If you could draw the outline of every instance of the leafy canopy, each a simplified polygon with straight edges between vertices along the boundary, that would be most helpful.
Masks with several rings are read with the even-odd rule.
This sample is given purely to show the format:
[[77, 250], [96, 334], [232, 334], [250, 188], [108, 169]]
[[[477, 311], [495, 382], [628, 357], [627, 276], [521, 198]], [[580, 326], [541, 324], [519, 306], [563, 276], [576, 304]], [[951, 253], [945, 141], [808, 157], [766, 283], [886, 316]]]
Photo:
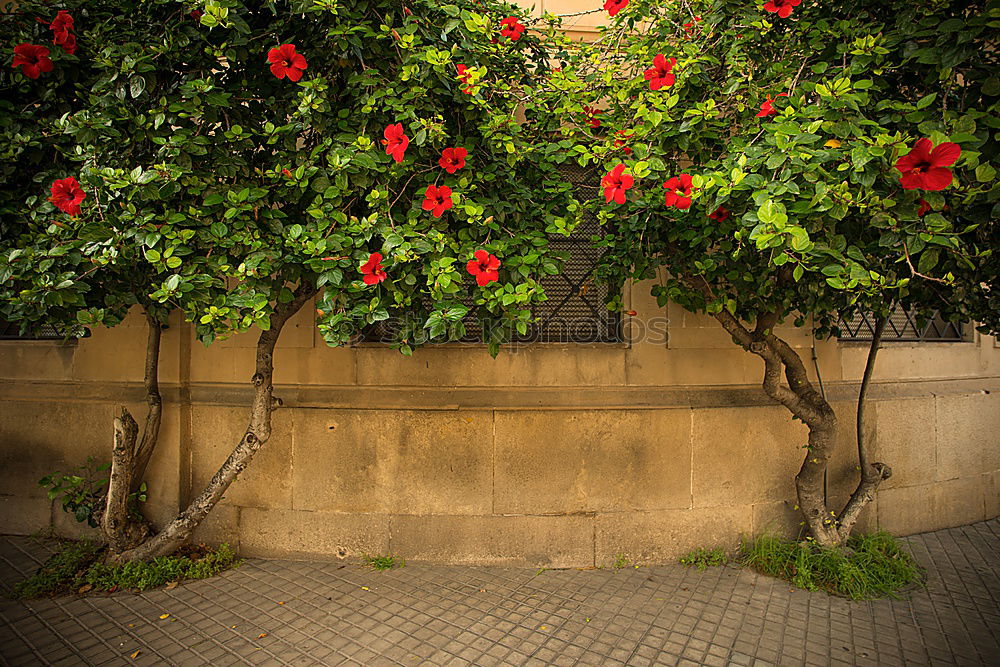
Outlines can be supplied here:
[[[819, 335], [836, 332], [837, 315], [861, 308], [884, 312], [893, 299], [924, 318], [937, 309], [950, 319], [975, 319], [994, 332], [1000, 328], [996, 249], [1000, 242], [1000, 187], [997, 182], [1000, 82], [997, 42], [1000, 8], [997, 2], [897, 1], [792, 2], [634, 0], [613, 5], [614, 17], [595, 44], [562, 43], [562, 70], [531, 91], [534, 106], [564, 120], [562, 131], [580, 165], [594, 165], [606, 195], [587, 203], [608, 226], [600, 242], [608, 248], [604, 270], [608, 277], [662, 278], [654, 289], [663, 304], [668, 297], [691, 310], [730, 311], [748, 322], [763, 313], [794, 314], [800, 323], [811, 317]], [[924, 164], [914, 147], [923, 138], [934, 151], [934, 164]]]
[[[425, 341], [454, 339], [465, 333], [461, 320], [470, 311], [487, 322], [484, 335], [495, 353], [500, 342], [528, 325], [531, 305], [545, 298], [537, 280], [559, 270], [559, 256], [548, 249], [546, 232], [571, 230], [573, 203], [556, 170], [563, 149], [550, 141], [544, 122], [521, 123], [518, 93], [550, 66], [538, 37], [518, 30], [523, 11], [496, 0], [430, 1], [294, 0], [289, 2], [76, 0], [57, 3], [24, 1], [0, 15], [2, 43], [46, 46], [53, 68], [33, 78], [27, 67], [5, 67], [0, 74], [0, 233], [1, 317], [31, 326], [42, 321], [75, 327], [117, 324], [135, 303], [163, 318], [180, 308], [205, 343], [255, 326], [266, 329], [275, 304], [291, 300], [294, 289], [319, 289], [317, 323], [328, 344], [343, 344], [375, 321], [403, 318], [396, 345], [405, 353]], [[85, 196], [73, 216], [49, 200], [52, 183], [71, 177]], [[482, 286], [465, 266], [479, 249], [500, 260], [498, 275]], [[447, 170], [438, 160], [448, 148], [467, 150], [464, 166]], [[70, 29], [50, 26], [61, 9], [72, 18]], [[438, 204], [424, 205], [429, 186]]]

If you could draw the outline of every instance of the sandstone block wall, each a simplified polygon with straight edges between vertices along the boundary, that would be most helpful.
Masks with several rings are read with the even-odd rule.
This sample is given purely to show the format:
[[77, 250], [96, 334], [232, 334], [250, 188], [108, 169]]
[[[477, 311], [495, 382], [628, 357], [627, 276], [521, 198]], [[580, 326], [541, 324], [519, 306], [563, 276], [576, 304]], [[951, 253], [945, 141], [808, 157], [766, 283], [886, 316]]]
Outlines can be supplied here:
[[[668, 319], [668, 340], [639, 338], [620, 345], [535, 345], [509, 350], [493, 361], [482, 346], [446, 346], [418, 351], [412, 359], [375, 345], [331, 350], [318, 341], [305, 310], [284, 332], [276, 358], [276, 393], [287, 405], [276, 413], [272, 438], [198, 533], [199, 540], [231, 543], [248, 555], [335, 558], [391, 553], [410, 560], [555, 567], [606, 565], [622, 554], [633, 562], [664, 562], [700, 546], [736, 546], [740, 537], [770, 530], [792, 534], [800, 528], [794, 505], [794, 476], [803, 455], [805, 429], [759, 390], [761, 363], [726, 339], [713, 321], [672, 307], [661, 311], [636, 289], [629, 307]], [[965, 343], [888, 344], [880, 356], [866, 427], [877, 456], [896, 471], [865, 516], [862, 527], [904, 534], [967, 523], [1000, 515], [1000, 351], [992, 337], [978, 336]], [[144, 334], [140, 317], [70, 346], [49, 342], [0, 341], [0, 532], [27, 534], [49, 529], [66, 536], [86, 532], [43, 494], [38, 478], [93, 458], [109, 460], [113, 416], [121, 404], [143, 416], [141, 377]], [[178, 321], [164, 336], [161, 375], [165, 405], [161, 442], [151, 463], [147, 512], [154, 521], [165, 521], [208, 481], [245, 429], [254, 339], [247, 335], [206, 348], [194, 341], [190, 329]], [[834, 502], [843, 503], [855, 483], [854, 398], [868, 348], [862, 344], [816, 343], [817, 366], [840, 420], [840, 436], [827, 491]], [[809, 360], [812, 341], [801, 331], [783, 331]]]

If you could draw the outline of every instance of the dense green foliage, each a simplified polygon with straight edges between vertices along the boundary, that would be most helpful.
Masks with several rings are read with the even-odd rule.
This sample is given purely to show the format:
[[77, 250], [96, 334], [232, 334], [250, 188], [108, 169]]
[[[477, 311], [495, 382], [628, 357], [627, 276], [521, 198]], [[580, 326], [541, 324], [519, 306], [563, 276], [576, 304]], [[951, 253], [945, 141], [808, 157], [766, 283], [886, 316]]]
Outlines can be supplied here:
[[[395, 316], [405, 320], [397, 345], [405, 352], [430, 339], [445, 340], [462, 335], [461, 317], [471, 308], [489, 323], [485, 334], [493, 344], [526, 327], [532, 303], [545, 298], [536, 280], [559, 269], [558, 257], [548, 251], [546, 229], [571, 229], [569, 190], [555, 171], [563, 149], [548, 140], [545, 126], [518, 122], [518, 90], [549, 67], [537, 36], [503, 37], [500, 20], [522, 11], [497, 1], [414, 2], [301, 0], [267, 2], [146, 0], [70, 0], [61, 3], [23, 1], [0, 19], [3, 44], [49, 44], [54, 68], [34, 79], [9, 66], [0, 72], [0, 150], [1, 318], [79, 326], [115, 325], [136, 302], [164, 319], [168, 310], [181, 309], [205, 343], [254, 326], [267, 328], [274, 304], [290, 299], [294, 285], [321, 289], [317, 323], [329, 345], [345, 344], [366, 325]], [[67, 215], [48, 202], [50, 184], [72, 176], [86, 195], [78, 215]], [[298, 80], [272, 73], [268, 60], [279, 47], [290, 43], [307, 64]], [[480, 248], [501, 260], [499, 280], [480, 287], [464, 266]], [[74, 20], [77, 47], [73, 56], [50, 42], [56, 10], [67, 10]], [[384, 131], [398, 122], [410, 141], [399, 163], [383, 149]], [[452, 207], [438, 216], [421, 206], [431, 185], [451, 187]], [[365, 285], [360, 269], [374, 252], [383, 255], [384, 282]], [[437, 163], [445, 148], [466, 148], [467, 164], [450, 174]]]
[[[746, 322], [773, 311], [805, 322], [811, 318], [820, 336], [834, 331], [838, 316], [859, 307], [883, 312], [894, 298], [922, 317], [937, 309], [950, 319], [980, 321], [990, 332], [1000, 329], [995, 248], [1000, 244], [1000, 186], [996, 177], [1000, 128], [999, 3], [962, 0], [803, 2], [785, 19], [758, 3], [732, 0], [632, 1], [618, 13], [595, 45], [564, 47], [562, 71], [532, 93], [537, 105], [565, 118], [564, 134], [575, 142], [572, 151], [581, 164], [595, 165], [595, 181], [621, 163], [635, 180], [623, 203], [588, 202], [607, 224], [605, 272], [612, 277], [661, 278], [656, 294], [693, 310], [729, 311]], [[896, 163], [921, 139], [958, 145], [961, 155], [946, 166], [954, 174], [941, 187], [904, 189]], [[664, 184], [683, 173], [691, 176], [690, 209], [665, 200]], [[655, 72], [656, 55], [677, 59], [671, 71]], [[587, 114], [588, 105], [604, 109], [599, 115]]]
[[801, 588], [809, 590], [820, 590], [857, 600], [895, 596], [900, 590], [922, 582], [921, 570], [912, 557], [895, 538], [886, 533], [851, 536], [844, 548], [823, 548], [811, 540], [793, 541], [765, 535], [742, 544], [739, 557], [741, 563], [764, 574], [784, 579]]
[[196, 556], [190, 555], [160, 557], [148, 562], [132, 562], [121, 565], [108, 565], [101, 562], [103, 547], [90, 541], [65, 542], [39, 569], [36, 574], [15, 585], [12, 598], [27, 599], [56, 594], [77, 592], [83, 589], [87, 591], [145, 590], [188, 579], [202, 579], [239, 566], [241, 562], [227, 544]]
[[709, 567], [721, 566], [726, 564], [729, 559], [724, 549], [718, 547], [710, 549], [701, 547], [690, 552], [678, 560], [680, 564], [690, 567], [694, 567], [701, 571], [703, 571]]

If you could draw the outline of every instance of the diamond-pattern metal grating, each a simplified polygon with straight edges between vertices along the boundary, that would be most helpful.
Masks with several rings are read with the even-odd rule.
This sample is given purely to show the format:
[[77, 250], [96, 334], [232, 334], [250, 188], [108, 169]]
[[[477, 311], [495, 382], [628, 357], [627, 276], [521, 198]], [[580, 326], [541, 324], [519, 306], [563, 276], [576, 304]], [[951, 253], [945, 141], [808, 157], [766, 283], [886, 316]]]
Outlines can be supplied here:
[[18, 323], [8, 322], [0, 320], [0, 340], [61, 340], [65, 337], [54, 327], [49, 325], [42, 325], [36, 332], [23, 335], [20, 332], [20, 327]]
[[[594, 274], [603, 252], [593, 244], [592, 237], [601, 233], [601, 228], [596, 216], [587, 213], [571, 236], [553, 235], [549, 237], [550, 249], [566, 254], [567, 258], [559, 275], [543, 277], [540, 282], [549, 300], [533, 305], [534, 320], [526, 334], [515, 337], [516, 342], [575, 343], [615, 343], [621, 341], [621, 318], [619, 313], [610, 311], [605, 307], [610, 293], [609, 285], [596, 282]], [[568, 181], [574, 185], [579, 199], [584, 200], [598, 196], [598, 182], [592, 170], [570, 164], [563, 170]], [[369, 328], [362, 337], [365, 342], [389, 342], [394, 340], [395, 329], [388, 323], [380, 323]], [[482, 340], [482, 326], [471, 310], [464, 322], [466, 332], [462, 342], [474, 342]], [[458, 298], [464, 305], [474, 308], [475, 293], [470, 292]]]
[[[962, 342], [967, 340], [967, 326], [962, 323], [956, 323], [945, 320], [937, 313], [922, 326], [911, 313], [898, 304], [890, 315], [883, 333], [883, 342]], [[877, 317], [871, 312], [859, 312], [849, 319], [840, 319], [841, 334], [838, 340], [845, 341], [872, 341]]]

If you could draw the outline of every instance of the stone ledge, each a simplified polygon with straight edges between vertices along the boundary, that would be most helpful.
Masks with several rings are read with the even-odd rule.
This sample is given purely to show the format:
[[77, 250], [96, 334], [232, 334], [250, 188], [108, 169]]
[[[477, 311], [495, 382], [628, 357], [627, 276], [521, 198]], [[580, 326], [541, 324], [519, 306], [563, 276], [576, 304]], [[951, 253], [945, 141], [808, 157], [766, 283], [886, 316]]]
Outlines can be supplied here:
[[[699, 385], [677, 386], [636, 385], [626, 386], [556, 386], [448, 387], [283, 385], [277, 384], [274, 392], [289, 407], [305, 408], [398, 409], [432, 410], [490, 409], [546, 410], [569, 409], [637, 409], [737, 407], [775, 405], [757, 385]], [[144, 395], [141, 384], [124, 382], [32, 381], [4, 379], [0, 381], [0, 400], [77, 402], [94, 401], [141, 401]], [[897, 398], [1000, 392], [1000, 376], [945, 379], [885, 381], [873, 383], [869, 389], [869, 397], [875, 401]], [[184, 398], [194, 404], [237, 406], [249, 405], [253, 391], [249, 384], [191, 383]], [[859, 385], [855, 382], [829, 382], [825, 386], [830, 402], [855, 400]], [[167, 403], [181, 402], [181, 385], [174, 383], [162, 383], [161, 391]]]

